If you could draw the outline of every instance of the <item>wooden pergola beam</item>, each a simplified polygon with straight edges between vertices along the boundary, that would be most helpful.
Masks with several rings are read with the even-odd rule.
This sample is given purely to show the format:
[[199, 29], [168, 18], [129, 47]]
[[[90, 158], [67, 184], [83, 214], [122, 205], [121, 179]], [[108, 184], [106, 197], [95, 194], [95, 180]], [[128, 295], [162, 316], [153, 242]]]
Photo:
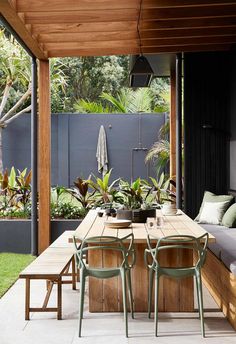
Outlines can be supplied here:
[[38, 84], [39, 90], [39, 122], [38, 126], [39, 130], [38, 134], [39, 144], [38, 161], [39, 203], [39, 225], [38, 229], [39, 235], [38, 241], [39, 247], [39, 253], [45, 250], [50, 244], [50, 209], [51, 187], [51, 119], [50, 96], [50, 75], [49, 60], [39, 60], [39, 80]]
[[175, 180], [176, 176], [176, 72], [175, 63], [172, 63], [171, 67], [170, 82], [170, 89], [171, 87], [170, 96], [170, 178]]

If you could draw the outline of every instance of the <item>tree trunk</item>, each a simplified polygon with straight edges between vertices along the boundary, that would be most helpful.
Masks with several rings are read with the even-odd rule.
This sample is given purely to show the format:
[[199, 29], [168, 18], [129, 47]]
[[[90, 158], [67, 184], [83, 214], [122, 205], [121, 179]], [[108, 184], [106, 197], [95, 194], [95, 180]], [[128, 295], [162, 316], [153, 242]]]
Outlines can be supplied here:
[[2, 133], [3, 129], [4, 128], [0, 127], [0, 173], [3, 173], [3, 150], [2, 137]]

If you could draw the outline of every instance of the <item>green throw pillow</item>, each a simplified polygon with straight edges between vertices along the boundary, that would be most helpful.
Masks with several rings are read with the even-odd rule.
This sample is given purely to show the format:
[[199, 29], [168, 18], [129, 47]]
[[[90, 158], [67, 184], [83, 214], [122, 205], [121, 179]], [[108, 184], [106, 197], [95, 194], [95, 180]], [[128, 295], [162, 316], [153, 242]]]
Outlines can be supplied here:
[[236, 227], [236, 203], [232, 205], [231, 205], [225, 213], [222, 219], [222, 224], [223, 226], [231, 228], [232, 227]]
[[218, 202], [223, 202], [228, 201], [228, 207], [234, 200], [234, 196], [230, 195], [215, 195], [214, 193], [207, 191], [205, 191], [204, 194], [201, 206], [199, 212], [199, 213], [195, 219], [195, 221], [199, 221], [200, 215], [201, 213], [205, 202], [213, 202], [211, 203]]

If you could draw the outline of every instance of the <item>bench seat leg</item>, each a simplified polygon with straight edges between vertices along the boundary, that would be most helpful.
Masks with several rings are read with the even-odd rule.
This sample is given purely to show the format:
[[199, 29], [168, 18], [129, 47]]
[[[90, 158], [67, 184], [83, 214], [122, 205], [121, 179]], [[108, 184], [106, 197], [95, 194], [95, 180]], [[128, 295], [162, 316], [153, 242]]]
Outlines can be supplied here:
[[57, 319], [60, 320], [62, 319], [62, 283], [61, 279], [62, 278], [58, 279], [57, 284]]
[[25, 296], [25, 320], [29, 320], [30, 316], [30, 279], [28, 278], [26, 278], [25, 283], [26, 283]]

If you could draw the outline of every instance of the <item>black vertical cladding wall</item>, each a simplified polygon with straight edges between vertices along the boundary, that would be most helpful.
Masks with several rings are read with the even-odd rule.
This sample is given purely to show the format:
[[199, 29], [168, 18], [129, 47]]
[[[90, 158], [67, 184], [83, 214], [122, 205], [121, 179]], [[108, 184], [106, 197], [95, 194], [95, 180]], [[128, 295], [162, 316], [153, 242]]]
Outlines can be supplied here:
[[230, 85], [231, 52], [213, 52], [211, 53], [197, 53], [185, 54], [184, 59], [184, 129], [185, 151], [185, 210], [191, 217], [195, 217], [198, 212], [205, 189], [219, 194], [228, 192], [229, 184], [229, 135], [230, 127], [229, 123]]
[[230, 94], [231, 98], [230, 105], [230, 129], [231, 133], [230, 142], [230, 190], [236, 192], [236, 53], [235, 51], [232, 55], [232, 67], [230, 75], [231, 77], [231, 89]]

